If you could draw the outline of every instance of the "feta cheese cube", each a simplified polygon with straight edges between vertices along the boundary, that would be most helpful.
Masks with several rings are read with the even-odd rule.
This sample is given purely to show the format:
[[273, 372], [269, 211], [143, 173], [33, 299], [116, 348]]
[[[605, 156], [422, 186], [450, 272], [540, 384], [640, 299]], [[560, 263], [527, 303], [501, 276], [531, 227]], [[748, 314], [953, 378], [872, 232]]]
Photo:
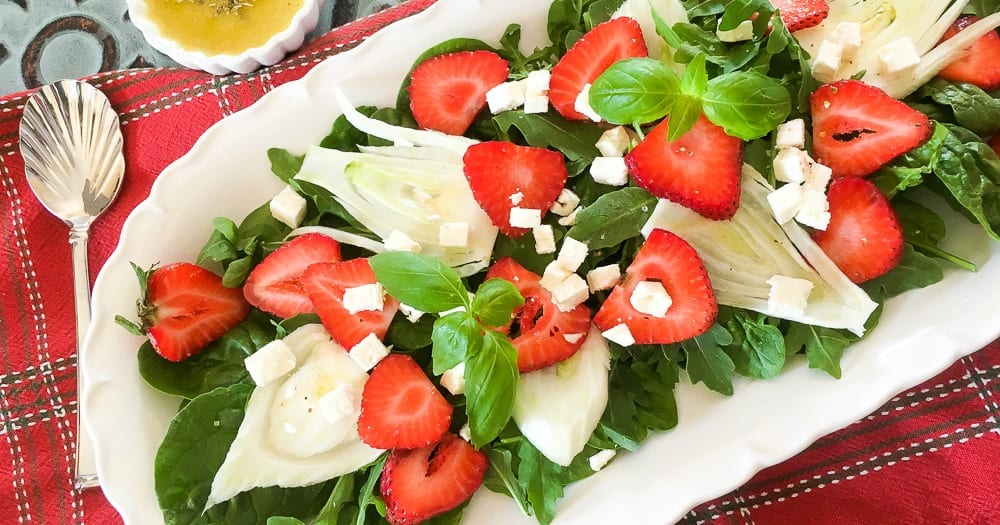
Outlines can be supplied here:
[[348, 353], [351, 358], [366, 372], [374, 368], [376, 364], [389, 354], [390, 350], [380, 340], [374, 333], [370, 333], [358, 343], [352, 347]]
[[818, 79], [825, 82], [833, 81], [837, 78], [837, 74], [841, 66], [843, 57], [843, 47], [839, 43], [829, 40], [824, 40], [820, 43], [813, 62], [812, 71], [813, 75]]
[[530, 208], [523, 208], [515, 206], [510, 210], [509, 219], [510, 226], [520, 228], [533, 228], [541, 224], [541, 210]]
[[773, 275], [767, 282], [770, 286], [768, 301], [768, 306], [771, 314], [780, 317], [792, 317], [802, 315], [807, 305], [809, 295], [814, 285], [811, 281], [780, 275]]
[[526, 84], [526, 96], [547, 96], [549, 93], [549, 87], [551, 75], [549, 70], [542, 69], [529, 72], [528, 76], [525, 80]]
[[642, 281], [636, 285], [630, 297], [630, 303], [638, 312], [658, 318], [663, 318], [666, 314], [672, 304], [672, 299], [666, 291], [661, 282], [655, 281]]
[[804, 225], [820, 230], [826, 230], [831, 218], [829, 210], [829, 204], [825, 193], [821, 191], [811, 190], [805, 190], [803, 198], [801, 208], [795, 216], [796, 221]]
[[533, 228], [532, 230], [535, 243], [535, 251], [539, 254], [548, 254], [556, 252], [556, 247], [553, 229], [551, 225], [540, 225]]
[[720, 41], [730, 43], [752, 40], [754, 36], [753, 29], [753, 22], [750, 20], [746, 20], [742, 22], [734, 29], [725, 31], [717, 29], [717, 35]]
[[581, 333], [573, 333], [571, 334], [564, 334], [563, 337], [567, 342], [571, 344], [575, 344], [583, 338], [585, 334]]
[[779, 149], [792, 148], [803, 148], [805, 144], [805, 124], [803, 119], [799, 118], [785, 122], [778, 127], [776, 137], [776, 147]]
[[580, 202], [580, 198], [571, 190], [564, 188], [560, 193], [555, 202], [549, 210], [560, 216], [566, 216], [573, 212], [576, 209]]
[[524, 104], [526, 97], [526, 92], [527, 82], [523, 80], [502, 83], [490, 89], [486, 94], [486, 98], [488, 106], [492, 114], [496, 114], [502, 112], [512, 110]]
[[466, 384], [464, 375], [465, 369], [465, 363], [463, 362], [452, 368], [445, 371], [441, 376], [440, 381], [441, 385], [453, 395], [464, 394]]
[[776, 179], [783, 182], [800, 183], [804, 181], [805, 177], [805, 171], [808, 166], [808, 154], [803, 150], [796, 148], [787, 148], [779, 151], [773, 161], [773, 166]]
[[563, 312], [569, 312], [585, 301], [589, 296], [589, 289], [585, 280], [575, 273], [572, 273], [552, 290], [552, 294], [553, 300], [559, 310]]
[[916, 66], [920, 63], [921, 57], [913, 41], [910, 37], [903, 37], [881, 47], [877, 52], [877, 56], [884, 70], [890, 74], [894, 74], [906, 71]]
[[774, 218], [779, 224], [783, 224], [795, 217], [802, 205], [804, 197], [804, 190], [802, 185], [797, 183], [787, 183], [767, 195], [767, 200], [773, 213]]
[[825, 165], [812, 161], [809, 164], [805, 179], [805, 188], [825, 192], [828, 185], [832, 177], [832, 169]]
[[286, 186], [283, 190], [278, 193], [269, 203], [269, 209], [272, 216], [276, 219], [293, 229], [300, 226], [307, 210], [307, 201], [290, 186]]
[[441, 223], [439, 230], [439, 245], [447, 247], [464, 247], [468, 245], [469, 229], [469, 224], [466, 222]]
[[595, 122], [601, 122], [601, 118], [590, 105], [589, 100], [589, 95], [591, 83], [585, 84], [575, 100], [574, 106], [574, 110], [584, 115], [591, 120]]
[[624, 158], [620, 157], [596, 157], [593, 162], [590, 168], [590, 173], [595, 182], [615, 186], [620, 186], [625, 185], [628, 181], [628, 170]]
[[244, 359], [244, 366], [257, 386], [264, 386], [272, 382], [296, 368], [296, 358], [288, 344], [279, 339], [266, 344], [248, 357]]
[[352, 385], [348, 384], [342, 384], [321, 397], [318, 401], [318, 406], [321, 413], [328, 422], [334, 423], [355, 412], [356, 394]]
[[415, 323], [423, 316], [425, 312], [421, 311], [403, 303], [399, 303], [399, 310], [406, 318], [410, 323]]
[[587, 273], [586, 278], [590, 291], [593, 292], [610, 289], [617, 285], [621, 278], [621, 271], [619, 265], [615, 264], [603, 266], [595, 268]]
[[582, 264], [586, 258], [588, 253], [588, 249], [587, 244], [567, 236], [564, 240], [556, 261], [570, 271], [575, 272]]
[[542, 287], [551, 292], [555, 289], [555, 287], [565, 280], [574, 273], [574, 271], [566, 268], [556, 260], [547, 265], [539, 282]]
[[833, 35], [837, 43], [841, 45], [845, 56], [852, 55], [858, 51], [862, 44], [862, 37], [861, 24], [856, 22], [840, 22], [834, 27]]
[[471, 427], [467, 421], [459, 430], [459, 436], [468, 442], [471, 442]]
[[596, 472], [604, 468], [616, 455], [616, 451], [613, 449], [606, 449], [598, 452], [591, 456], [588, 460], [591, 469]]
[[577, 214], [582, 208], [578, 206], [574, 208], [570, 214], [557, 220], [558, 224], [568, 227], [576, 224]]
[[523, 112], [526, 114], [536, 114], [545, 113], [548, 111], [549, 103], [548, 95], [535, 95], [526, 97], [523, 108]]
[[631, 138], [626, 129], [622, 126], [616, 126], [603, 132], [600, 138], [595, 144], [596, 147], [604, 157], [622, 157], [627, 150], [631, 142]]
[[635, 344], [635, 340], [631, 332], [626, 324], [621, 323], [601, 333], [606, 339], [619, 345], [625, 347]]
[[362, 311], [381, 311], [384, 305], [384, 290], [380, 283], [373, 283], [345, 289], [342, 300], [344, 308], [348, 310], [352, 315]]
[[508, 197], [512, 204], [515, 206], [519, 205], [522, 200], [524, 196], [523, 192], [518, 191], [512, 194]]
[[391, 251], [402, 251], [414, 253], [419, 253], [422, 248], [420, 244], [401, 231], [394, 230], [385, 238], [384, 243], [386, 250]]

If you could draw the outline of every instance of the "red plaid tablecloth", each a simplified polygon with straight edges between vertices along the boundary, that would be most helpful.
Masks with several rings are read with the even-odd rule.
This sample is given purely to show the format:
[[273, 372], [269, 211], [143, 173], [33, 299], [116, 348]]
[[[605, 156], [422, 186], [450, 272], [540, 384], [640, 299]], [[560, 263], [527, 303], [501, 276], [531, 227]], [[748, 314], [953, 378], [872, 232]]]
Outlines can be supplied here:
[[[697, 507], [680, 522], [686, 524], [722, 523], [771, 524], [1000, 524], [1000, 341], [964, 359], [933, 380], [901, 394], [864, 420], [823, 438], [798, 456], [764, 471], [732, 493]], [[73, 448], [77, 406], [75, 341], [69, 247], [66, 228], [35, 200], [25, 180], [16, 134], [26, 93], [0, 99], [0, 409], [0, 523], [77, 524], [97, 525], [122, 522], [98, 489], [81, 492], [72, 488]], [[148, 193], [151, 183], [165, 166], [186, 152], [209, 125], [249, 105], [279, 84], [296, 80], [322, 59], [353, 47], [382, 26], [425, 9], [434, 0], [412, 0], [400, 6], [337, 29], [280, 64], [249, 75], [214, 77], [199, 72], [175, 69], [135, 70], [101, 74], [88, 80], [108, 94], [123, 123], [128, 174], [118, 199], [93, 228], [90, 249], [92, 279], [115, 246], [122, 221]]]

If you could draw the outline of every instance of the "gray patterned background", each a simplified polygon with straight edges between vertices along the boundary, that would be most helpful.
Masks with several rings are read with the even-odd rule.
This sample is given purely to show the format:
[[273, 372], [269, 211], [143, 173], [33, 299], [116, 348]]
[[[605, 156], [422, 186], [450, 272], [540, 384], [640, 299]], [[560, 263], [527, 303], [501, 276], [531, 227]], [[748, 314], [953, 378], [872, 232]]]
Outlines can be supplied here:
[[[78, 78], [102, 71], [136, 67], [175, 65], [168, 58], [150, 47], [141, 34], [130, 22], [124, 0], [0, 0], [0, 95], [38, 86], [64, 78]], [[319, 25], [310, 37], [317, 36], [336, 26], [396, 4], [403, 0], [325, 0]]]

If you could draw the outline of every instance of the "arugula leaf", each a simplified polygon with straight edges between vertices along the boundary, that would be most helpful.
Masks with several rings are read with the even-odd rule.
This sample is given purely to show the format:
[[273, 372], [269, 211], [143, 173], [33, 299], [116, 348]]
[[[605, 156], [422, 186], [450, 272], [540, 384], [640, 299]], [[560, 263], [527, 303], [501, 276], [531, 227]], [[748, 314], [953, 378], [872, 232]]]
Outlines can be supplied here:
[[810, 368], [822, 370], [838, 380], [842, 374], [840, 362], [845, 348], [859, 339], [855, 336], [845, 331], [793, 322], [791, 322], [785, 336], [786, 348], [789, 353], [797, 353], [804, 348]]
[[402, 302], [424, 312], [436, 313], [458, 307], [469, 307], [470, 303], [466, 290], [455, 270], [434, 258], [407, 252], [386, 252], [369, 257], [369, 262], [378, 282], [382, 284], [390, 295]]
[[647, 123], [657, 120], [670, 112], [675, 102], [675, 98], [681, 94], [678, 76], [669, 66], [657, 60], [649, 58], [633, 58], [619, 61], [611, 65], [594, 81], [590, 90], [589, 101], [593, 109], [603, 118], [613, 124]]
[[650, 431], [663, 431], [676, 427], [678, 419], [677, 408], [673, 390], [679, 379], [678, 348], [675, 344], [668, 347], [658, 345], [652, 346], [635, 345], [625, 349], [612, 344], [612, 360], [609, 378], [609, 400], [597, 433], [616, 445], [631, 451], [637, 450], [640, 443], [646, 439]]
[[726, 347], [727, 353], [732, 359], [737, 373], [755, 379], [772, 379], [778, 376], [784, 365], [786, 357], [785, 341], [783, 335], [778, 327], [768, 322], [768, 317], [762, 314], [732, 309], [730, 316], [725, 325], [734, 338], [734, 344]]
[[423, 315], [415, 322], [410, 322], [403, 314], [398, 314], [389, 325], [385, 339], [385, 344], [402, 350], [413, 351], [419, 350], [432, 345], [432, 332], [435, 321], [434, 317], [429, 315]]
[[643, 189], [637, 188], [624, 188], [601, 196], [596, 201], [579, 212], [577, 216], [577, 224], [570, 229], [567, 235], [587, 244], [590, 250], [613, 247], [627, 239], [638, 236], [641, 228], [651, 215], [656, 204], [656, 198]]
[[871, 181], [891, 200], [899, 193], [922, 184], [925, 176], [933, 173], [934, 165], [937, 161], [941, 147], [949, 133], [945, 126], [935, 123], [932, 135], [924, 144], [907, 152], [893, 160], [870, 177]]
[[511, 450], [493, 447], [488, 447], [484, 450], [488, 457], [490, 467], [484, 480], [484, 486], [496, 493], [508, 495], [516, 502], [522, 513], [526, 515], [530, 515], [530, 508], [525, 491], [515, 473], [513, 464], [514, 458]]
[[532, 70], [548, 69], [558, 61], [559, 57], [553, 46], [537, 49], [529, 55], [522, 53], [520, 49], [521, 28], [519, 24], [509, 24], [499, 40], [500, 47], [496, 52], [509, 63], [510, 77], [514, 79], [525, 78]]
[[686, 341], [681, 344], [686, 356], [686, 370], [693, 383], [703, 382], [705, 386], [712, 390], [728, 396], [733, 394], [732, 374], [735, 370], [735, 363], [721, 347], [731, 345], [734, 337], [724, 328], [717, 323], [705, 333]]
[[504, 326], [510, 322], [513, 311], [524, 304], [524, 299], [513, 284], [503, 279], [494, 278], [486, 281], [478, 288], [472, 302], [472, 311], [478, 318], [483, 325], [493, 327]]
[[511, 418], [518, 384], [517, 352], [504, 334], [490, 330], [484, 334], [481, 348], [467, 353], [465, 373], [466, 387], [466, 410], [471, 432], [471, 442], [475, 447], [479, 448], [495, 439]]
[[271, 169], [273, 173], [279, 177], [282, 181], [286, 182], [297, 174], [303, 164], [305, 155], [301, 155], [297, 156], [284, 149], [278, 148], [271, 148], [267, 150], [267, 156], [271, 163]]
[[267, 519], [266, 525], [306, 525], [304, 522], [296, 518], [291, 517], [277, 516], [272, 516]]
[[208, 240], [201, 250], [196, 261], [197, 264], [201, 265], [208, 261], [213, 261], [221, 263], [228, 263], [240, 257], [241, 253], [237, 250], [235, 245], [237, 241], [237, 225], [230, 219], [223, 217], [218, 217], [213, 220], [213, 231]]
[[713, 78], [709, 82], [703, 98], [704, 111], [707, 118], [714, 123], [724, 128], [727, 134], [746, 140], [750, 140], [765, 136], [787, 119], [791, 110], [791, 100], [787, 89], [779, 82], [763, 74], [756, 72], [733, 72]]
[[432, 367], [434, 375], [439, 375], [465, 361], [469, 354], [479, 352], [483, 346], [484, 338], [481, 327], [469, 313], [463, 311], [449, 314], [437, 320], [433, 325], [432, 338]]
[[[496, 260], [509, 256], [515, 259], [527, 269], [539, 275], [543, 274], [545, 268], [554, 258], [554, 254], [537, 254], [532, 236], [524, 235], [517, 238], [511, 238], [501, 233], [497, 235], [492, 257]], [[557, 243], [563, 236], [564, 229], [559, 226], [553, 226], [554, 234]]]

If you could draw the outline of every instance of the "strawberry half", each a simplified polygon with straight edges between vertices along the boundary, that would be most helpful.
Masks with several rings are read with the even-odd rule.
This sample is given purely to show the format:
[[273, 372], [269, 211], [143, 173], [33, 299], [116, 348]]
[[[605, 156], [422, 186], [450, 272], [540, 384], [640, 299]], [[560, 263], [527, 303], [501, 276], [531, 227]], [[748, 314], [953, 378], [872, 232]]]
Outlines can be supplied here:
[[514, 207], [510, 196], [519, 193], [523, 196], [517, 205], [521, 208], [539, 209], [544, 217], [566, 184], [568, 173], [562, 154], [543, 148], [523, 146], [501, 141], [491, 141], [474, 144], [468, 148], [463, 158], [465, 174], [475, 199], [491, 220], [503, 233], [511, 237], [519, 237], [531, 230], [524, 228], [516, 228], [510, 225], [510, 211]]
[[993, 137], [989, 139], [988, 144], [1000, 157], [1000, 133], [996, 133]]
[[834, 180], [829, 186], [828, 197], [831, 219], [826, 231], [812, 231], [812, 238], [849, 278], [856, 283], [861, 283], [884, 274], [896, 266], [902, 257], [904, 246], [904, 238], [900, 224], [888, 200], [873, 183], [865, 179], [848, 177]]
[[793, 32], [819, 25], [829, 14], [830, 7], [825, 0], [770, 0], [773, 7], [779, 11], [782, 21], [789, 31]]
[[455, 135], [463, 135], [486, 104], [486, 92], [504, 82], [508, 75], [508, 63], [497, 54], [489, 51], [465, 51], [440, 55], [427, 59], [412, 70], [408, 91], [410, 98], [410, 107], [414, 117], [420, 127]]
[[130, 331], [147, 334], [154, 350], [165, 359], [175, 362], [181, 361], [193, 355], [237, 325], [246, 317], [250, 309], [239, 288], [228, 288], [223, 286], [221, 277], [197, 265], [185, 262], [180, 262], [167, 265], [148, 272], [136, 269], [143, 283], [144, 296], [139, 302], [140, 325], [128, 324]]
[[411, 357], [401, 354], [391, 354], [379, 362], [373, 370], [363, 389], [358, 428], [361, 439], [370, 446], [383, 449], [396, 448], [409, 449], [428, 446], [440, 440], [450, 425], [453, 408], [431, 382], [422, 369]]
[[619, 17], [600, 24], [594, 27], [574, 44], [552, 69], [549, 88], [549, 99], [554, 108], [564, 117], [571, 120], [588, 120], [586, 116], [574, 109], [576, 100], [585, 85], [593, 83], [596, 78], [615, 62], [626, 58], [645, 57], [648, 53], [640, 26], [636, 20], [628, 17]]
[[[995, 31], [990, 31], [983, 36], [976, 40], [968, 49], [966, 53], [939, 72], [939, 76], [949, 81], [970, 83], [988, 91], [1000, 87], [1000, 35]], [[943, 35], [942, 42], [954, 36], [960, 31], [979, 20], [975, 15], [959, 17]]]
[[264, 258], [249, 275], [243, 288], [244, 296], [251, 305], [282, 318], [289, 318], [299, 314], [316, 312], [301, 283], [301, 277], [306, 268], [315, 263], [341, 261], [340, 243], [326, 235], [312, 233], [302, 235], [292, 239]]
[[669, 199], [712, 219], [729, 219], [734, 215], [739, 205], [743, 144], [740, 139], [727, 135], [722, 128], [713, 124], [702, 115], [691, 130], [672, 142], [668, 142], [669, 118], [664, 119], [624, 158], [629, 170], [638, 185], [656, 196]]
[[[499, 278], [511, 282], [525, 299], [525, 303], [514, 312], [511, 323], [497, 329], [512, 336], [512, 343], [518, 353], [518, 370], [523, 373], [546, 367], [573, 356], [581, 346], [590, 326], [590, 310], [582, 304], [568, 312], [561, 312], [553, 301], [550, 292], [540, 285], [540, 277], [522, 266], [514, 258], [506, 257], [495, 262], [486, 275], [486, 279]], [[516, 321], [517, 327], [512, 327]], [[568, 341], [565, 336], [571, 336]]]
[[312, 265], [302, 274], [301, 282], [323, 325], [335, 340], [347, 351], [371, 333], [375, 333], [378, 338], [383, 339], [390, 323], [398, 309], [400, 302], [386, 294], [382, 310], [365, 310], [353, 314], [343, 306], [343, 296], [346, 289], [376, 283], [374, 272], [365, 258], [356, 258], [344, 262], [328, 263], [319, 263]]
[[393, 525], [411, 525], [419, 523], [435, 515], [451, 510], [470, 498], [482, 483], [489, 466], [488, 457], [457, 436], [449, 433], [437, 444], [411, 450], [394, 450], [390, 452], [384, 467], [380, 483], [380, 492], [386, 504], [388, 522]]
[[[594, 318], [594, 324], [604, 331], [622, 323], [627, 325], [637, 344], [666, 344], [678, 342], [700, 335], [709, 329], [715, 321], [718, 311], [718, 307], [708, 274], [695, 250], [683, 239], [665, 230], [657, 229], [652, 231], [626, 271], [624, 282], [614, 288]], [[644, 281], [659, 281], [673, 301], [663, 318], [659, 318], [640, 312], [633, 307], [630, 300], [637, 284]]]
[[810, 101], [813, 120], [812, 131], [813, 145], [817, 160], [832, 169], [834, 177], [850, 176], [859, 177], [867, 176], [896, 157], [920, 145], [928, 139], [932, 132], [932, 126], [926, 115], [893, 98], [880, 89], [857, 80], [849, 79], [823, 85], [811, 95]]

